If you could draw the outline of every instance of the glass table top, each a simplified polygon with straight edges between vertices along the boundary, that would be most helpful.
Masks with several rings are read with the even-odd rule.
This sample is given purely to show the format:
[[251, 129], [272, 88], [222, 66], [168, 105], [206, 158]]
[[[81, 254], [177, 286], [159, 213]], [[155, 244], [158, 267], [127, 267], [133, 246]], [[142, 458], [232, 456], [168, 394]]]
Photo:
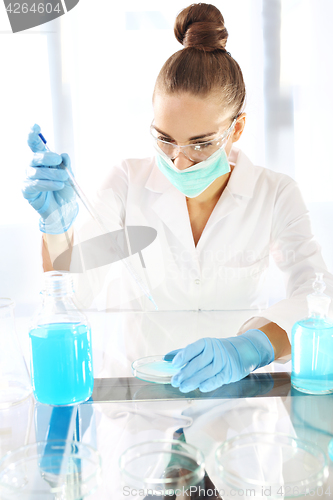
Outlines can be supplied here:
[[[185, 395], [170, 385], [161, 385], [140, 380], [133, 377], [131, 371], [131, 363], [140, 357], [165, 353], [203, 336], [217, 336], [223, 324], [223, 336], [230, 335], [235, 312], [214, 312], [201, 314], [187, 312], [148, 314], [133, 313], [94, 315], [90, 317], [93, 333], [95, 382], [93, 396], [86, 403], [67, 409], [38, 404], [32, 397], [19, 404], [0, 412], [0, 455], [25, 445], [49, 439], [75, 439], [98, 450], [102, 460], [102, 482], [98, 490], [88, 496], [93, 500], [121, 500], [127, 498], [146, 498], [125, 489], [121, 481], [118, 463], [121, 455], [131, 446], [150, 440], [180, 438], [201, 450], [205, 457], [205, 471], [210, 482], [215, 485], [220, 485], [215, 466], [215, 452], [223, 442], [238, 435], [258, 432], [281, 433], [304, 440], [318, 446], [325, 452], [330, 470], [328, 482], [333, 497], [333, 472], [327, 449], [333, 436], [333, 395], [317, 396], [305, 395], [290, 387], [290, 362], [283, 364], [274, 363], [236, 383], [226, 385], [210, 393], [201, 393], [197, 390]], [[27, 347], [27, 330], [28, 318], [19, 318], [17, 324], [23, 347]], [[275, 456], [268, 456], [263, 465], [273, 467], [277, 465]], [[314, 492], [313, 498], [324, 498], [327, 490]], [[221, 497], [247, 498], [243, 495], [234, 495], [229, 492]]]
[[[290, 387], [290, 373], [261, 373], [250, 375], [241, 381], [223, 387], [209, 394], [203, 394], [197, 391], [183, 395], [174, 387], [145, 382], [132, 377], [96, 379], [92, 399], [76, 407], [53, 407], [36, 403], [32, 396], [22, 403], [0, 412], [0, 443], [1, 457], [7, 452], [26, 444], [49, 439], [76, 439], [98, 450], [102, 460], [102, 482], [98, 490], [90, 495], [90, 499], [131, 498], [122, 484], [118, 465], [119, 457], [129, 446], [156, 439], [173, 439], [182, 436], [185, 441], [201, 450], [205, 457], [205, 470], [211, 483], [220, 485], [214, 458], [216, 450], [224, 441], [238, 435], [256, 432], [280, 433], [310, 442], [324, 450], [331, 470], [328, 447], [333, 435], [333, 395], [315, 396], [302, 394]], [[332, 471], [327, 485], [333, 487]], [[319, 490], [313, 498], [324, 498]], [[266, 458], [274, 465], [275, 455]]]

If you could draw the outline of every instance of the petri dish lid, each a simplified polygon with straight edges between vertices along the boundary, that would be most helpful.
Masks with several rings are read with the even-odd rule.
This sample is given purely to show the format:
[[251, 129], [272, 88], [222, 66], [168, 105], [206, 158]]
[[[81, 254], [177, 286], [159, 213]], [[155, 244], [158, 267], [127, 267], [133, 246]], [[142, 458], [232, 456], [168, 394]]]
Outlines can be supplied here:
[[205, 474], [204, 454], [194, 446], [179, 440], [153, 440], [139, 443], [128, 448], [119, 458], [119, 465], [123, 486], [126, 486], [138, 489], [152, 490], [156, 495], [152, 496], [148, 495], [146, 498], [167, 498], [175, 497], [174, 490], [179, 488], [180, 490], [201, 484]]
[[270, 498], [294, 498], [309, 495], [311, 491], [323, 486], [326, 482], [328, 477], [328, 466], [326, 456], [323, 450], [310, 442], [281, 433], [273, 433], [255, 432], [247, 434], [240, 434], [226, 441], [216, 449], [215, 460], [218, 474], [223, 483], [235, 489], [248, 489], [253, 491], [256, 497], [262, 495], [264, 490], [268, 489]]
[[176, 373], [180, 371], [180, 368], [173, 367], [172, 362], [164, 360], [164, 355], [157, 355], [140, 358], [132, 363], [132, 372], [135, 377], [145, 381], [157, 383], [162, 384], [171, 384], [171, 379]]
[[11, 499], [30, 500], [34, 498], [41, 498], [47, 500], [57, 498], [67, 498], [73, 500], [80, 500], [97, 490], [101, 482], [101, 458], [97, 450], [81, 442], [60, 440], [47, 440], [27, 445], [7, 453], [0, 461], [0, 498], [4, 500]]

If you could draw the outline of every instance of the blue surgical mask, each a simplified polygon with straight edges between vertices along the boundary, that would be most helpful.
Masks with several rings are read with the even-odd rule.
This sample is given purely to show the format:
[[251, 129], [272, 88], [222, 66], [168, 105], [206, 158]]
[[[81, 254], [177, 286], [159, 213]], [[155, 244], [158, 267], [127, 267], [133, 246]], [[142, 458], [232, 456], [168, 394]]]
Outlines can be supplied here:
[[156, 158], [158, 167], [162, 173], [166, 176], [173, 185], [188, 198], [193, 198], [198, 196], [213, 183], [215, 179], [229, 172], [230, 172], [230, 166], [225, 152], [223, 148], [219, 149], [207, 159], [183, 170], [179, 170], [174, 164], [172, 160], [155, 144], [155, 148], [157, 152]]

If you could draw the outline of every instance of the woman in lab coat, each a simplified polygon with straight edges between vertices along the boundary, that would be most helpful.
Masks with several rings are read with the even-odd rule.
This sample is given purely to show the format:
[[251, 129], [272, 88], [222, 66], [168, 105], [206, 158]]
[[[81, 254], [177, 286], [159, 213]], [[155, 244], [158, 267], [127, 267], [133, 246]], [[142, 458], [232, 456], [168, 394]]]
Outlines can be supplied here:
[[[95, 199], [95, 206], [112, 229], [134, 226], [149, 226], [157, 231], [156, 241], [142, 252], [146, 267], [146, 275], [160, 310], [250, 310], [250, 319], [240, 328], [238, 336], [221, 339], [203, 338], [178, 351], [173, 361], [176, 366], [186, 365], [173, 379], [173, 385], [186, 392], [198, 387], [203, 391], [209, 391], [223, 384], [241, 379], [253, 370], [289, 353], [291, 328], [295, 321], [307, 315], [305, 296], [310, 292], [315, 272], [324, 272], [327, 285], [331, 286], [331, 279], [312, 234], [307, 210], [297, 185], [290, 177], [252, 164], [243, 152], [234, 147], [244, 130], [246, 118], [244, 111], [245, 87], [240, 67], [225, 48], [228, 35], [221, 13], [212, 4], [193, 4], [179, 13], [175, 25], [175, 37], [185, 47], [171, 56], [163, 66], [157, 79], [153, 96], [154, 118], [151, 128], [156, 154], [153, 158], [127, 160], [110, 170]], [[39, 126], [33, 126], [28, 142], [35, 155], [23, 191], [24, 195], [41, 216], [40, 229], [44, 234], [44, 270], [51, 270], [54, 257], [63, 251], [71, 237], [72, 225], [79, 209], [64, 170], [44, 168], [59, 165], [61, 161], [70, 166], [69, 156], [46, 152], [38, 136]], [[267, 308], [264, 284], [271, 254], [286, 277], [287, 298]], [[93, 296], [100, 290], [101, 277], [105, 278], [105, 268], [95, 268], [90, 277], [90, 283], [97, 283]], [[60, 225], [58, 211], [59, 204], [63, 210], [63, 218]], [[109, 286], [105, 296], [109, 299], [112, 293]], [[113, 287], [114, 295], [119, 295], [119, 287]]]

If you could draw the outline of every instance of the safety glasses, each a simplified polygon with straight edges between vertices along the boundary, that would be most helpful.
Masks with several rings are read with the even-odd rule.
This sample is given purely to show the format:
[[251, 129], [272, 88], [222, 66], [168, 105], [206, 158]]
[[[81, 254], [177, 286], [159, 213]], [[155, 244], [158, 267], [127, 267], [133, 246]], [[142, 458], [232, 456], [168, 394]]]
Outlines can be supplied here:
[[181, 151], [189, 160], [197, 163], [207, 159], [219, 149], [224, 148], [237, 121], [238, 115], [233, 121], [229, 128], [219, 137], [209, 141], [190, 144], [181, 146], [168, 141], [154, 128], [153, 123], [150, 127], [150, 132], [155, 142], [160, 149], [172, 160], [176, 158]]

